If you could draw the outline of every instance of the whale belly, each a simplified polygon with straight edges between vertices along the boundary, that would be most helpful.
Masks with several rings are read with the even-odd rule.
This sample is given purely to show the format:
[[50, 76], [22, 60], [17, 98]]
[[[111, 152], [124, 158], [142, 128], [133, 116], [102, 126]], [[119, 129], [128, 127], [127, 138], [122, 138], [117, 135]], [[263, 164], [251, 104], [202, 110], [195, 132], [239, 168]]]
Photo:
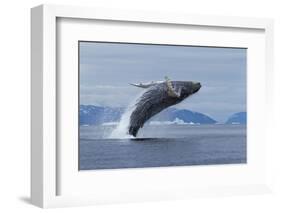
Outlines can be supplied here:
[[167, 85], [163, 83], [164, 84], [159, 84], [152, 87], [147, 90], [138, 100], [132, 113], [130, 117], [130, 123], [128, 129], [129, 134], [135, 136], [136, 136], [140, 128], [142, 128], [145, 122], [158, 113], [165, 109], [182, 101], [180, 98], [176, 97], [172, 97], [168, 94], [168, 90]]

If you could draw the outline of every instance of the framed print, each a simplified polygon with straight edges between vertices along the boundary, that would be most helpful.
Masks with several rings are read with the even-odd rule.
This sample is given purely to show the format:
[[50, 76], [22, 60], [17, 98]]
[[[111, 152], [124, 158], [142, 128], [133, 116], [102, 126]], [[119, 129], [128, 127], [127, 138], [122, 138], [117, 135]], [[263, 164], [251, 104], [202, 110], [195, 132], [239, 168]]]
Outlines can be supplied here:
[[261, 193], [270, 191], [268, 180], [269, 174], [265, 148], [271, 143], [270, 133], [272, 114], [268, 113], [272, 106], [273, 100], [270, 92], [273, 77], [272, 56], [272, 20], [268, 19], [198, 16], [154, 13], [134, 11], [103, 10], [88, 8], [44, 5], [32, 9], [32, 161], [32, 178], [31, 197], [34, 204], [43, 207], [49, 207], [121, 202], [134, 202], [146, 200], [160, 200], [199, 196]]
[[[247, 163], [246, 124], [246, 72], [247, 48], [213, 47], [155, 44], [124, 43], [85, 41], [79, 41], [79, 128], [79, 170], [159, 167], [168, 166], [174, 166]], [[166, 74], [175, 79], [195, 79], [199, 81], [174, 81], [169, 79]], [[136, 76], [146, 83], [127, 83], [136, 81]], [[150, 81], [151, 77], [159, 80]], [[228, 95], [230, 90], [233, 95]]]

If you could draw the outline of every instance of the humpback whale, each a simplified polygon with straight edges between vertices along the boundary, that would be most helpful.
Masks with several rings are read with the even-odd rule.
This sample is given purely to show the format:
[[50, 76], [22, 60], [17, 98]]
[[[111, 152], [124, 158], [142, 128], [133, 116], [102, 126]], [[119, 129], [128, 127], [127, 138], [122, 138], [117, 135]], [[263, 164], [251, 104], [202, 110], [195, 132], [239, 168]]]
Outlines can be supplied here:
[[135, 103], [135, 108], [131, 114], [128, 129], [128, 133], [136, 137], [137, 134], [140, 128], [142, 128], [145, 122], [158, 113], [167, 108], [171, 106], [179, 103], [188, 97], [197, 92], [198, 92], [202, 85], [198, 82], [188, 81], [170, 81], [167, 76], [165, 81], [159, 81], [147, 83], [131, 84], [131, 85], [146, 89], [139, 99], [138, 99], [136, 105]]

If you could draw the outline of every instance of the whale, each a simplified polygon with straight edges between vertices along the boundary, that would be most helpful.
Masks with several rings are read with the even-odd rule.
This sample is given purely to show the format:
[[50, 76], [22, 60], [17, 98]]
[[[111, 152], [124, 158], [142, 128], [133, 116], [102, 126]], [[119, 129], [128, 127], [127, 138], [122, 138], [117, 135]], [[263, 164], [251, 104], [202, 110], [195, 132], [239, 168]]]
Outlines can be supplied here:
[[136, 137], [138, 132], [140, 128], [142, 128], [146, 121], [147, 121], [152, 117], [159, 113], [163, 110], [169, 107], [177, 104], [199, 91], [201, 87], [201, 83], [192, 81], [171, 81], [166, 77], [166, 81], [160, 81], [147, 83], [131, 84], [131, 85], [145, 89], [145, 90], [136, 102], [135, 107], [131, 114], [128, 129], [128, 134]]

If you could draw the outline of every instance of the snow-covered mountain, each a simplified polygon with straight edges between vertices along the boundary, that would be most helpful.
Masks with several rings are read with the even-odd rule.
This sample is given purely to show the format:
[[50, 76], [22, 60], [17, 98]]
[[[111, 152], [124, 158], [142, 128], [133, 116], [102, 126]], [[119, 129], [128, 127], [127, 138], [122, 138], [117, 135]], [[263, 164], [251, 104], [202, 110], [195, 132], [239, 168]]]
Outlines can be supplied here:
[[80, 125], [100, 125], [104, 123], [114, 122], [119, 121], [121, 116], [124, 111], [124, 108], [119, 108], [103, 107], [91, 105], [80, 105], [80, 115], [79, 122], [80, 120]]
[[[101, 125], [107, 123], [113, 123], [119, 121], [125, 109], [123, 108], [119, 108], [103, 107], [91, 105], [80, 105], [80, 125]], [[217, 122], [210, 117], [204, 114], [184, 109], [168, 108], [155, 116], [151, 118], [149, 122], [155, 123], [164, 122], [174, 122], [177, 124], [175, 121], [179, 121], [184, 124], [213, 124]]]
[[217, 121], [206, 115], [202, 113], [190, 111], [191, 110], [184, 109], [168, 108], [155, 116], [150, 120], [155, 121], [167, 121], [174, 122], [178, 120], [189, 124], [213, 124], [217, 122]]
[[236, 113], [232, 115], [227, 119], [226, 124], [246, 124], [247, 122], [247, 113], [245, 112], [239, 112], [237, 113]]

